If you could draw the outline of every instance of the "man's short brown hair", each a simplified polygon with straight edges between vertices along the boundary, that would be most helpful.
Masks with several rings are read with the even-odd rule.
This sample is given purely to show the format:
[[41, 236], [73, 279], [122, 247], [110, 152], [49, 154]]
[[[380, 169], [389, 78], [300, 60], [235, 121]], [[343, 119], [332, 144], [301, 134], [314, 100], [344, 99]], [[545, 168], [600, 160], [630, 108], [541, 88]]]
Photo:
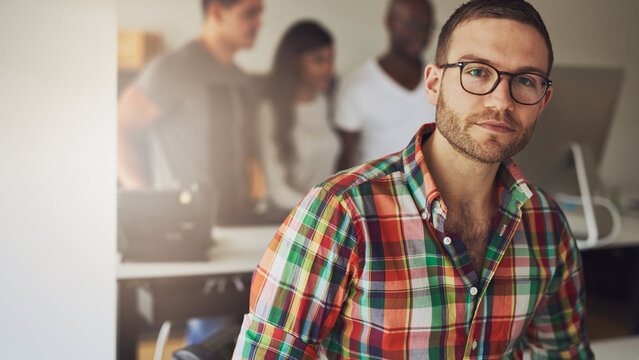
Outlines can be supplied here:
[[453, 31], [460, 25], [465, 22], [482, 18], [486, 18], [507, 19], [533, 26], [542, 36], [546, 44], [548, 52], [548, 67], [546, 75], [549, 76], [554, 59], [551, 41], [547, 30], [544, 23], [536, 9], [530, 4], [523, 0], [472, 0], [458, 7], [444, 25], [439, 35], [436, 52], [435, 60], [438, 66], [448, 62], [447, 57], [449, 47]]

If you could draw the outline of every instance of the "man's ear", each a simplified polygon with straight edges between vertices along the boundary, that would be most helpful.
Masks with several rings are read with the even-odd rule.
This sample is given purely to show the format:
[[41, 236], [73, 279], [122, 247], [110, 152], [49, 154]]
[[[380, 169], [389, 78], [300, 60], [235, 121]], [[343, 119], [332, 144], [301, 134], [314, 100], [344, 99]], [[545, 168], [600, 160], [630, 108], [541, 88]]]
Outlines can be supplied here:
[[441, 77], [443, 73], [443, 69], [440, 68], [434, 64], [431, 63], [426, 66], [424, 73], [424, 80], [425, 92], [427, 96], [428, 100], [432, 105], [436, 106], [440, 92], [441, 84]]
[[216, 22], [220, 22], [222, 20], [225, 7], [219, 2], [213, 2], [208, 5], [208, 7], [206, 11], [206, 17], [212, 19]]
[[541, 104], [540, 113], [542, 112], [550, 101], [552, 97], [553, 92], [553, 88], [551, 85], [547, 90], [543, 98], [540, 103]]

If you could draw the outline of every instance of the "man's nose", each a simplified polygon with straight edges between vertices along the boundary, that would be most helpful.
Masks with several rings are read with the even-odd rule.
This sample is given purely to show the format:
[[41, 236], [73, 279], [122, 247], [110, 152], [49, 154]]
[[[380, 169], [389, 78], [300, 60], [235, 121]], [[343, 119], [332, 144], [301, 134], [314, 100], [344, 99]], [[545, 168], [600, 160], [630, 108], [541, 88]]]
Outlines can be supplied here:
[[514, 110], [515, 104], [514, 100], [511, 95], [509, 86], [510, 77], [506, 75], [500, 75], [500, 80], [496, 88], [492, 92], [485, 96], [486, 99], [485, 102], [486, 107], [493, 108], [500, 111], [507, 110]]

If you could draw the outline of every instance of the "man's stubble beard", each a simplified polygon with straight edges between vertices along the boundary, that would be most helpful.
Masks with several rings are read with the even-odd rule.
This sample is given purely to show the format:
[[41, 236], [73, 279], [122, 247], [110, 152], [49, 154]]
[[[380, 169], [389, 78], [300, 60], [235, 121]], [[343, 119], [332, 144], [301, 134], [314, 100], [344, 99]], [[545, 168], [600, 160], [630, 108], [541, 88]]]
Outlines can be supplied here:
[[[488, 164], [501, 162], [510, 158], [522, 150], [530, 140], [533, 135], [537, 119], [528, 127], [522, 129], [522, 125], [516, 121], [511, 113], [506, 111], [502, 112], [495, 110], [487, 109], [483, 112], [470, 114], [464, 120], [449, 107], [443, 96], [443, 92], [440, 92], [436, 112], [436, 119], [437, 129], [453, 148], [466, 157], [479, 162]], [[469, 130], [476, 123], [481, 120], [497, 120], [505, 122], [516, 131], [519, 132], [509, 143], [502, 145], [498, 140], [498, 135], [490, 135], [490, 139], [483, 144], [471, 137]]]

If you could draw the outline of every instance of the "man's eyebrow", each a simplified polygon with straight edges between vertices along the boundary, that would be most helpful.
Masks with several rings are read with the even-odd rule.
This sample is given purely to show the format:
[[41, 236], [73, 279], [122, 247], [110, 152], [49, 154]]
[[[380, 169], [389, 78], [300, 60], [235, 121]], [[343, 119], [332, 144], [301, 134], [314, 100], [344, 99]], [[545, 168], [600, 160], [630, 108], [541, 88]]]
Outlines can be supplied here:
[[[494, 66], [490, 60], [479, 57], [471, 54], [467, 54], [460, 57], [456, 62], [473, 61], [481, 62]], [[537, 67], [531, 66], [526, 66], [516, 69], [513, 73], [529, 72], [540, 74], [544, 76], [547, 72]]]

